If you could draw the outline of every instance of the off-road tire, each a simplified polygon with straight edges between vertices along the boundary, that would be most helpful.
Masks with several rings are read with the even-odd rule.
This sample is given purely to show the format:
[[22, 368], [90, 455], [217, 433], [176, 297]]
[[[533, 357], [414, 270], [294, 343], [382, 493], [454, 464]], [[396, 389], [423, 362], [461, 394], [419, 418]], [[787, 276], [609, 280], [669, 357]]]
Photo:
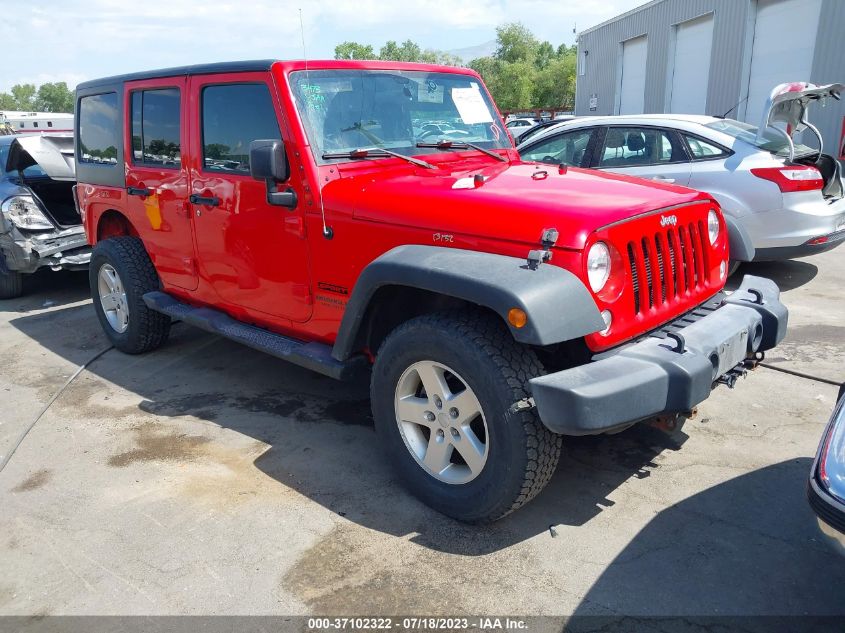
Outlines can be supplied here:
[[[533, 351], [517, 343], [498, 318], [484, 313], [464, 311], [426, 315], [412, 319], [399, 326], [385, 339], [376, 356], [371, 379], [371, 398], [376, 430], [389, 459], [405, 486], [423, 502], [445, 515], [468, 523], [488, 523], [503, 517], [531, 500], [543, 489], [554, 473], [561, 453], [562, 438], [545, 427], [533, 410], [511, 410], [513, 404], [530, 396], [528, 380], [545, 372]], [[394, 403], [397, 383], [405, 370], [415, 363], [428, 360], [446, 365], [459, 374], [478, 397], [489, 431], [489, 453], [482, 471], [475, 479], [463, 484], [451, 484], [438, 480], [422, 468], [406, 446], [399, 429]]]
[[[158, 275], [140, 239], [127, 236], [106, 239], [97, 243], [93, 250], [89, 270], [89, 281], [95, 310], [105, 334], [116, 348], [128, 354], [139, 354], [158, 348], [168, 339], [171, 325], [170, 317], [149, 309], [143, 301], [143, 295], [148, 292], [158, 290], [160, 286]], [[129, 314], [129, 325], [125, 332], [117, 332], [108, 322], [99, 297], [98, 280], [100, 269], [104, 264], [110, 264], [117, 272], [125, 290]]]
[[9, 272], [0, 272], [0, 299], [13, 299], [21, 296], [23, 292], [22, 274], [14, 270]]

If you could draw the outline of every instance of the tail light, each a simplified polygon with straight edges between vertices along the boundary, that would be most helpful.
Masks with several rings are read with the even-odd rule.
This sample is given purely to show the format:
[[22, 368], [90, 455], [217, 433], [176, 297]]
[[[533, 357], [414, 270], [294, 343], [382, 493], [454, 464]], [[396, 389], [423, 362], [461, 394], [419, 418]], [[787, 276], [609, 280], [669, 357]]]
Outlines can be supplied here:
[[813, 190], [821, 190], [825, 185], [821, 174], [816, 168], [808, 166], [791, 166], [787, 167], [755, 168], [750, 170], [753, 175], [759, 178], [771, 181], [778, 185], [782, 193]]

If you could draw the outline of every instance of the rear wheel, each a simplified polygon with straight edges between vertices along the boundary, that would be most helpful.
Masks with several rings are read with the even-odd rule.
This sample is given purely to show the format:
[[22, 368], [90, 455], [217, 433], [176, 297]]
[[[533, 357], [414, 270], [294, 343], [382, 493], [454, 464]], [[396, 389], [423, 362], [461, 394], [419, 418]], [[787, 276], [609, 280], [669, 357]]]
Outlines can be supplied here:
[[159, 278], [140, 239], [133, 237], [116, 237], [101, 241], [94, 248], [89, 269], [89, 279], [95, 310], [105, 333], [115, 347], [125, 353], [136, 354], [155, 349], [165, 342], [169, 334], [171, 322], [169, 317], [149, 309], [143, 301], [143, 294], [159, 289]]
[[533, 411], [511, 410], [513, 404], [529, 395], [527, 380], [544, 372], [533, 351], [516, 343], [498, 319], [481, 313], [432, 314], [410, 320], [392, 332], [381, 346], [373, 368], [371, 394], [376, 429], [394, 467], [409, 490], [432, 508], [459, 520], [478, 523], [494, 521], [521, 506], [539, 493], [553, 475], [561, 452], [561, 437], [546, 429]]
[[0, 273], [0, 299], [9, 299], [16, 298], [22, 295], [23, 290], [21, 273], [13, 271]]

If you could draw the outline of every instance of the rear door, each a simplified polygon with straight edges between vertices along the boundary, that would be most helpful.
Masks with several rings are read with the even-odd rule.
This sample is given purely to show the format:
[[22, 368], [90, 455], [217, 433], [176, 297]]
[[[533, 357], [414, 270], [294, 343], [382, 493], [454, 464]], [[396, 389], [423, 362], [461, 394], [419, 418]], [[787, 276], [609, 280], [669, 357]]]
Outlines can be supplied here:
[[[267, 183], [251, 178], [249, 167], [249, 150], [251, 141], [261, 139], [282, 139], [283, 121], [275, 87], [267, 73], [256, 72], [233, 75], [203, 75], [190, 78], [191, 112], [191, 189], [197, 256], [203, 275], [223, 300], [255, 311], [296, 321], [306, 321], [310, 316], [312, 307], [309, 282], [308, 251], [304, 228], [304, 203], [293, 209], [267, 204]], [[289, 184], [298, 193], [300, 200], [304, 198], [300, 176], [291, 175]]]
[[188, 175], [182, 156], [182, 148], [187, 146], [187, 132], [185, 123], [186, 83], [184, 76], [140, 82], [126, 82], [124, 100], [127, 111], [127, 140], [124, 144], [125, 150], [127, 204], [132, 221], [144, 223], [142, 232], [147, 250], [164, 284], [192, 290], [198, 286], [198, 280], [194, 259], [191, 219], [187, 205], [188, 191]]
[[678, 134], [673, 130], [663, 128], [639, 126], [613, 126], [602, 129], [590, 166], [626, 175], [652, 179], [658, 182], [685, 186], [689, 183], [691, 166], [684, 146]]

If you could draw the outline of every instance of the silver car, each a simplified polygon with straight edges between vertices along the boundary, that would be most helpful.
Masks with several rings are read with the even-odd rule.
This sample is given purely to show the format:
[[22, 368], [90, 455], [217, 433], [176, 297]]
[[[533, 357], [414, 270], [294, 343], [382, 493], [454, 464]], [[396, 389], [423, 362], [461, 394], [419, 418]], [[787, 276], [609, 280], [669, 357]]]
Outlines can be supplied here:
[[[790, 259], [828, 250], [845, 241], [845, 201], [840, 163], [822, 151], [820, 134], [806, 121], [809, 103], [839, 96], [845, 88], [841, 83], [819, 87], [803, 83], [780, 85], [773, 90], [759, 128], [736, 120], [699, 115], [661, 114], [578, 118], [540, 133], [518, 147], [523, 160], [599, 169], [702, 190], [711, 194], [721, 205], [732, 230], [746, 233], [754, 247], [754, 252], [732, 247], [733, 261]], [[794, 134], [805, 129], [816, 134], [820, 150], [793, 141]]]

